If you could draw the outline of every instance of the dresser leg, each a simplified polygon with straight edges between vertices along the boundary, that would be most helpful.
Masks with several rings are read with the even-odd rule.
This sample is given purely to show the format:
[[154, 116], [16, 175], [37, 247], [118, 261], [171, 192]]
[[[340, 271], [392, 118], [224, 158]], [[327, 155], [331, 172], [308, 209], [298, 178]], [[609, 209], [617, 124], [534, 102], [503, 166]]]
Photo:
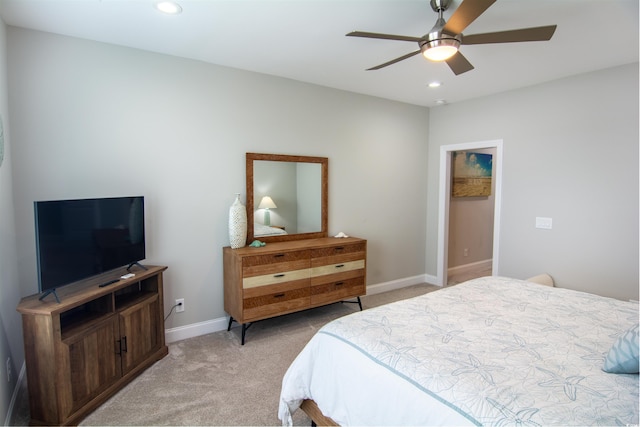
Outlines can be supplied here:
[[360, 311], [362, 311], [363, 310], [360, 296], [357, 296], [357, 301], [346, 301], [344, 300], [339, 302], [344, 303], [357, 303], [359, 306]]
[[241, 342], [241, 345], [244, 345], [245, 343], [245, 339], [246, 331], [248, 327], [251, 324], [242, 324]]
[[[244, 323], [242, 324], [241, 325], [242, 329], [241, 334], [241, 344], [243, 345], [245, 344], [245, 340], [246, 332], [249, 327], [253, 323]], [[228, 331], [230, 331], [232, 324], [232, 323], [235, 319], [231, 316], [230, 317], [227, 330]]]

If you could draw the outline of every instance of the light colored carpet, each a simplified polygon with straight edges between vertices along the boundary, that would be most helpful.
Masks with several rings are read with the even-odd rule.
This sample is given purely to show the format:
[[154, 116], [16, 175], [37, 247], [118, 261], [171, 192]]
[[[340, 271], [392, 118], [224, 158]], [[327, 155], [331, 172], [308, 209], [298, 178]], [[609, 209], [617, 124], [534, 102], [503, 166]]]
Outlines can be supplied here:
[[[358, 304], [343, 304], [339, 303], [254, 323], [247, 331], [245, 346], [240, 345], [240, 327], [236, 325], [230, 332], [222, 331], [169, 344], [169, 355], [156, 363], [81, 422], [81, 425], [172, 425], [211, 426], [216, 425], [239, 426], [281, 425], [277, 415], [281, 380], [289, 365], [317, 330], [331, 320], [358, 311]], [[424, 284], [384, 293], [362, 297], [363, 307], [368, 308], [426, 293], [440, 288], [436, 286]], [[300, 410], [294, 414], [294, 424], [310, 426], [310, 419]]]

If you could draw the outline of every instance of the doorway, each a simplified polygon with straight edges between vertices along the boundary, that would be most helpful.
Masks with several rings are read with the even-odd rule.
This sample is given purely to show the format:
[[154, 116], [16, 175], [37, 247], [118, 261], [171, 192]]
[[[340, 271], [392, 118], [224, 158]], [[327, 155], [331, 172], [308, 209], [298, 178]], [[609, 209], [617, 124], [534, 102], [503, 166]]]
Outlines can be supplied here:
[[502, 175], [502, 159], [503, 155], [502, 146], [502, 140], [487, 141], [450, 145], [440, 147], [439, 205], [438, 210], [438, 239], [437, 262], [437, 285], [446, 286], [447, 282], [449, 231], [450, 200], [452, 176], [452, 157], [454, 152], [459, 151], [490, 149], [495, 149], [495, 155], [493, 161], [493, 174], [495, 195], [494, 200], [493, 233], [491, 275], [498, 275], [500, 218]]

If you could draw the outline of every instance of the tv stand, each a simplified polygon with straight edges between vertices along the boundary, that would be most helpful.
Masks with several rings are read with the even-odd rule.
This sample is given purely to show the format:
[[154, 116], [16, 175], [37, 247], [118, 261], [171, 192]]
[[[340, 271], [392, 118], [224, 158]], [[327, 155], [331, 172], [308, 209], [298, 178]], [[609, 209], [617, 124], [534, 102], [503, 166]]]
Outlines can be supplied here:
[[56, 292], [56, 291], [55, 287], [44, 292], [39, 298], [40, 302], [41, 301], [47, 296], [50, 294], [53, 294], [57, 303], [60, 304], [60, 300]]
[[126, 269], [129, 273], [131, 268], [131, 267], [135, 265], [139, 266], [139, 267], [145, 271], [149, 269], [138, 262], [134, 262], [130, 264], [129, 265]]
[[30, 425], [77, 425], [89, 414], [146, 369], [168, 354], [165, 338], [163, 293], [163, 272], [168, 268], [163, 266], [150, 266], [129, 279], [121, 279], [106, 288], [98, 285], [120, 277], [126, 273], [124, 267], [57, 289], [62, 302], [45, 301], [37, 294], [23, 298], [16, 309], [21, 313], [30, 411]]

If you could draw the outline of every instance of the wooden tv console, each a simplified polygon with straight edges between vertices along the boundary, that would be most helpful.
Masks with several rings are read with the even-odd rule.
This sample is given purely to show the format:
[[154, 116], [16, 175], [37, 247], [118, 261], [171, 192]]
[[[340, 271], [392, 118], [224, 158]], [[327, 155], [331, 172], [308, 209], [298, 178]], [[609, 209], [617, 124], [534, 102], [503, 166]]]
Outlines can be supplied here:
[[124, 268], [66, 286], [57, 291], [60, 303], [56, 302], [52, 294], [40, 302], [38, 294], [23, 298], [16, 309], [22, 314], [26, 369], [30, 406], [31, 424], [50, 425], [65, 425], [76, 424], [144, 370], [169, 353], [165, 341], [162, 273], [168, 268], [163, 266], [147, 266], [147, 270], [135, 268], [135, 276], [103, 287], [98, 286], [128, 273]]
[[245, 344], [245, 331], [252, 322], [337, 302], [356, 297], [361, 309], [360, 296], [366, 294], [366, 265], [367, 241], [359, 238], [340, 238], [326, 237], [322, 238], [271, 243], [259, 248], [249, 246], [237, 249], [229, 247], [223, 248], [224, 269], [224, 309], [230, 316], [228, 331], [235, 320], [242, 325], [241, 343]]

